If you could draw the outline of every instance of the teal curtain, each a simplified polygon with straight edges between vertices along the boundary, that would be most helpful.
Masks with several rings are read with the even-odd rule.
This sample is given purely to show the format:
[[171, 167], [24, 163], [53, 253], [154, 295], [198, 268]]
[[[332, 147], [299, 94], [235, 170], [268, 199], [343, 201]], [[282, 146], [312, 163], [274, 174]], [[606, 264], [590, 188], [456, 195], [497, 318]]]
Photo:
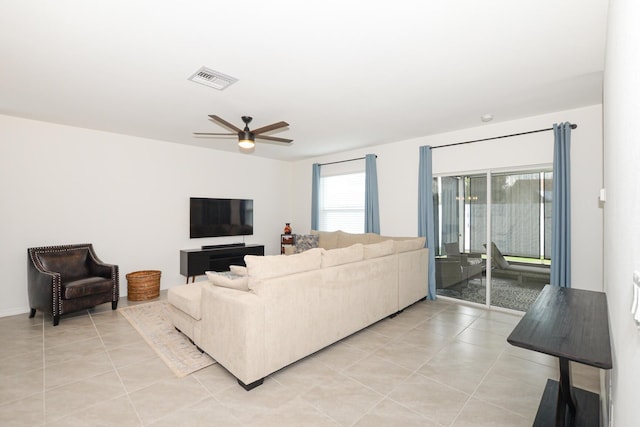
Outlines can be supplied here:
[[318, 230], [319, 224], [319, 200], [320, 192], [319, 194], [320, 178], [320, 164], [314, 163], [312, 166], [312, 190], [311, 213], [311, 230]]
[[430, 146], [421, 146], [419, 153], [418, 214], [418, 232], [419, 236], [426, 237], [426, 246], [429, 250], [428, 261], [429, 265], [428, 272], [428, 291], [427, 298], [431, 300], [436, 300], [435, 259], [435, 249], [434, 245], [435, 237], [433, 198], [432, 155]]
[[571, 217], [570, 194], [570, 154], [571, 124], [566, 122], [559, 125], [553, 124], [554, 139], [553, 180], [552, 211], [552, 237], [551, 260], [551, 269], [550, 284], [562, 287], [571, 287]]
[[380, 233], [379, 208], [376, 160], [376, 154], [367, 154], [365, 157], [365, 232], [369, 233]]

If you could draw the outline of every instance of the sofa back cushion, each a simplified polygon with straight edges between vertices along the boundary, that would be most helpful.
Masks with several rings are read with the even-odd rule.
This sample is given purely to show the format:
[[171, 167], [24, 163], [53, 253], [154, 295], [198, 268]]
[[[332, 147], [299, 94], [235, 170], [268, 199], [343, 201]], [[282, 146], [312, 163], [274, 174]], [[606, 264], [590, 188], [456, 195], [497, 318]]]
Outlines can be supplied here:
[[338, 236], [337, 232], [331, 232], [312, 230], [310, 234], [317, 234], [319, 237], [318, 246], [325, 249], [329, 250], [330, 249], [334, 249], [338, 247]]
[[390, 255], [395, 253], [395, 246], [393, 240], [386, 240], [386, 241], [378, 243], [369, 244], [364, 246], [364, 259], [367, 259], [380, 257]]
[[425, 243], [426, 239], [425, 237], [419, 237], [415, 238], [400, 239], [394, 240], [395, 247], [395, 251], [398, 253], [421, 249], [425, 247]]
[[348, 247], [358, 243], [367, 244], [369, 238], [367, 234], [362, 234], [348, 233], [340, 230], [336, 232], [338, 236], [338, 240], [337, 244], [339, 248]]
[[340, 265], [360, 261], [364, 258], [363, 244], [358, 243], [348, 247], [325, 250], [322, 254], [321, 266], [324, 268]]
[[266, 256], [246, 255], [244, 259], [247, 269], [248, 276], [253, 279], [265, 279], [277, 277], [321, 268], [321, 260], [323, 249], [319, 248], [314, 248], [298, 254], [288, 255], [276, 255]]

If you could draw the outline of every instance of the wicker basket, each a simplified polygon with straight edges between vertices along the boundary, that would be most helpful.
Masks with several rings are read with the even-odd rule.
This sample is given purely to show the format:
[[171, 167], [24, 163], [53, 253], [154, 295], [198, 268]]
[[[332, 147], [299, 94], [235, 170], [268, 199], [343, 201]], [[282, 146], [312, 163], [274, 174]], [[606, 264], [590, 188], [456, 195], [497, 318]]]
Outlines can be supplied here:
[[142, 271], [138, 271], [126, 274], [127, 284], [127, 299], [133, 301], [142, 301], [159, 297], [160, 290], [160, 281], [161, 271], [155, 270], [146, 270]]

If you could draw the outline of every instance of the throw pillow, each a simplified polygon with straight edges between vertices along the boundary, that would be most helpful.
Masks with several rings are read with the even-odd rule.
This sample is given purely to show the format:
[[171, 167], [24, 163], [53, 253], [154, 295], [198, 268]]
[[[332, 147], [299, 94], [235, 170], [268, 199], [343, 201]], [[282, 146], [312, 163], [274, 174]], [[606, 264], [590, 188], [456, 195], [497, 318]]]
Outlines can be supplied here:
[[302, 235], [296, 234], [295, 237], [295, 248], [294, 253], [300, 253], [306, 251], [310, 249], [317, 248], [319, 245], [319, 235], [315, 234], [306, 235]]
[[206, 271], [205, 273], [210, 282], [214, 285], [238, 290], [245, 291], [249, 291], [248, 282], [248, 276], [243, 276], [237, 275], [231, 272], [224, 272]]
[[229, 268], [231, 272], [239, 276], [246, 276], [248, 275], [247, 270], [245, 266], [235, 265], [230, 265]]

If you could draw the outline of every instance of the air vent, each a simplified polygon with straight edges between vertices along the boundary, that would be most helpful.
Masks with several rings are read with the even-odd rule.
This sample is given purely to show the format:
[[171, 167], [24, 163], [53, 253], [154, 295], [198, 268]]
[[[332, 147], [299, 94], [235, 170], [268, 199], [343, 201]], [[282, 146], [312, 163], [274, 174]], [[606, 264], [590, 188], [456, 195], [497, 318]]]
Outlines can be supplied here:
[[238, 79], [232, 77], [206, 67], [202, 67], [188, 79], [191, 81], [205, 85], [219, 90], [223, 90], [230, 85], [238, 81]]

